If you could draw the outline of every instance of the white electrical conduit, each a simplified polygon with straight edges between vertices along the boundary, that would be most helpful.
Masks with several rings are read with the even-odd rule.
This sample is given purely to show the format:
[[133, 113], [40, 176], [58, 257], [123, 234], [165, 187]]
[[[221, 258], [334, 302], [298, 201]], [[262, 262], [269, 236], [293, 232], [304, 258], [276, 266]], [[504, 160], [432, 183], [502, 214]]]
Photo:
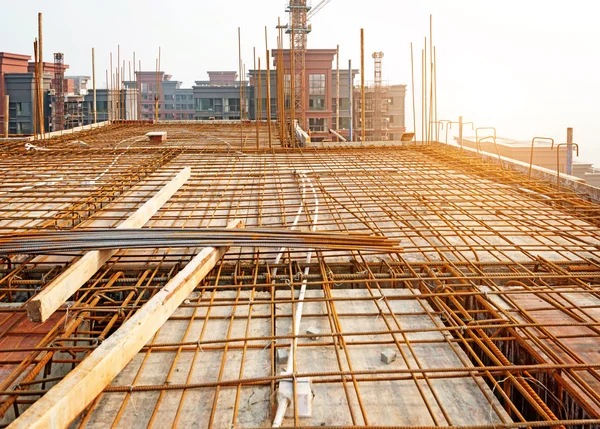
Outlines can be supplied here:
[[[312, 257], [312, 250], [308, 250], [306, 258], [306, 266], [304, 270], [304, 277], [299, 294], [292, 334], [294, 338], [291, 344], [286, 369], [286, 373], [292, 375], [294, 369], [293, 365], [295, 352], [298, 340], [297, 336], [299, 333], [307, 282], [306, 276], [309, 274], [310, 265]], [[301, 197], [301, 201], [296, 215], [290, 229], [295, 230], [299, 221], [303, 209], [306, 205], [305, 199], [307, 182], [314, 196], [314, 206], [313, 219], [311, 227], [311, 231], [316, 231], [319, 214], [319, 202], [317, 193], [310, 179], [303, 173], [295, 171], [293, 172], [300, 178], [302, 186]], [[287, 408], [290, 403], [290, 398], [282, 396], [277, 398], [278, 404], [272, 427], [280, 427], [283, 421]], [[275, 260], [275, 264], [279, 263], [286, 249], [287, 248], [281, 248]], [[215, 139], [224, 142], [230, 149], [234, 149], [227, 141], [219, 137], [213, 136]], [[253, 157], [235, 149], [234, 152], [247, 157]], [[277, 275], [277, 266], [272, 271], [272, 276]]]
[[[297, 336], [299, 333], [307, 282], [306, 276], [309, 274], [310, 265], [312, 256], [312, 250], [308, 250], [306, 258], [306, 266], [304, 270], [304, 277], [299, 294], [292, 334], [294, 337], [290, 348], [286, 370], [287, 374], [292, 375], [294, 368], [294, 358], [298, 340]], [[309, 186], [314, 196], [314, 213], [311, 231], [315, 231], [318, 223], [319, 211], [319, 202], [317, 193], [311, 181], [304, 173], [300, 173], [299, 175], [303, 183], [303, 188], [301, 208], [304, 203], [305, 185], [305, 179]], [[283, 421], [286, 410], [290, 403], [290, 399], [282, 395], [278, 396], [278, 407], [273, 422], [272, 427], [280, 427]], [[283, 248], [281, 252], [277, 257], [276, 263], [278, 263], [284, 250]], [[297, 223], [299, 218], [300, 211], [294, 222], [294, 227]], [[275, 267], [274, 272], [277, 272]]]
[[[299, 179], [300, 178], [302, 186], [300, 204], [296, 215], [290, 229], [294, 231], [296, 227], [302, 213], [303, 208], [305, 204], [306, 185], [305, 176], [304, 174], [298, 174]], [[277, 264], [279, 263], [286, 249], [286, 248], [282, 247], [276, 258], [274, 263]], [[277, 268], [275, 267], [272, 271], [272, 276], [275, 276], [277, 273]]]

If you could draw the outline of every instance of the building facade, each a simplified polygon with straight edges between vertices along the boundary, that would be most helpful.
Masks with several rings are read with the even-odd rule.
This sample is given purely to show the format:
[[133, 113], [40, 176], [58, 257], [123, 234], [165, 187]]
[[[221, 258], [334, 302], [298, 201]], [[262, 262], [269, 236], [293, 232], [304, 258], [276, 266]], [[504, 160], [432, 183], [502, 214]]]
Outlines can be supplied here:
[[[4, 73], [4, 85], [5, 91], [9, 96], [9, 135], [29, 135], [34, 133], [34, 124], [35, 110], [34, 106], [36, 90], [35, 85], [35, 77], [33, 73]], [[43, 82], [43, 104], [45, 108], [44, 119], [46, 131], [51, 131], [51, 97], [50, 93], [52, 78], [51, 74], [45, 72]]]
[[161, 72], [157, 73], [152, 71], [138, 71], [136, 74], [137, 81], [125, 82], [125, 88], [137, 88], [139, 95], [137, 110], [138, 111], [139, 119], [148, 120], [156, 119], [156, 98], [158, 98], [158, 120], [193, 120], [195, 112], [194, 106], [193, 91], [191, 88], [181, 88], [182, 82], [171, 80], [172, 76]]
[[[31, 58], [30, 56], [4, 52], [0, 52], [0, 130], [4, 133], [5, 116], [8, 112], [5, 112], [5, 95], [9, 95], [6, 88], [5, 75], [8, 73], [28, 73], [28, 62]], [[16, 128], [16, 123], [13, 127]], [[9, 128], [9, 133], [11, 133]]]
[[[122, 102], [121, 114], [124, 120], [138, 120], [139, 95], [136, 89], [132, 88], [122, 89], [119, 97], [119, 91], [104, 89], [96, 89], [96, 117], [98, 122], [113, 120], [117, 118], [117, 111]], [[93, 91], [91, 89], [83, 98], [84, 125], [93, 124], [94, 122]]]
[[[377, 89], [373, 86], [365, 86], [365, 141], [400, 141], [402, 134], [406, 132], [405, 123], [405, 107], [406, 85], [384, 85]], [[353, 103], [354, 140], [359, 141], [362, 137], [362, 91], [360, 86], [354, 88]]]
[[[333, 73], [332, 65], [336, 53], [336, 49], [311, 49], [306, 51], [305, 62], [305, 79], [304, 86], [306, 90], [304, 95], [305, 117], [305, 122], [299, 125], [308, 132], [316, 140], [327, 138], [330, 136], [329, 130], [333, 123], [333, 104], [332, 100], [335, 96], [332, 77]], [[281, 51], [284, 70], [284, 89], [286, 93], [286, 105], [290, 105], [291, 85], [291, 52], [288, 48]], [[280, 51], [276, 49], [271, 52], [275, 66]]]
[[[254, 105], [249, 101], [253, 99], [253, 89], [244, 82], [237, 80], [237, 72], [220, 72], [208, 72], [209, 77], [209, 81], [196, 81], [193, 87], [193, 95], [196, 120], [237, 120], [241, 119], [242, 107], [246, 113], [248, 112], [248, 119], [254, 119]], [[243, 98], [245, 101], [243, 105], [240, 101], [242, 97], [242, 90], [244, 94]]]

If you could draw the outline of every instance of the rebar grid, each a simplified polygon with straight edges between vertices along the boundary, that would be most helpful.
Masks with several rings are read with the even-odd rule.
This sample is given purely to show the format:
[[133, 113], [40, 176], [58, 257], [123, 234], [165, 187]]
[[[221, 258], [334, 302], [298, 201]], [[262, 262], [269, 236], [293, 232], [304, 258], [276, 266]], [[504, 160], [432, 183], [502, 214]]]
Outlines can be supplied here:
[[[89, 150], [49, 140], [48, 151], [9, 153], [0, 162], [6, 180], [0, 187], [0, 229], [6, 234], [45, 228], [115, 227], [160, 188], [182, 167], [192, 166], [193, 176], [145, 227], [194, 228], [223, 225], [237, 217], [251, 226], [311, 228], [319, 205], [317, 230], [366, 233], [399, 239], [404, 252], [387, 255], [352, 250], [318, 251], [305, 276], [304, 249], [285, 250], [276, 264], [281, 248], [234, 248], [129, 365], [82, 416], [78, 427], [189, 427], [265, 427], [272, 417], [272, 395], [283, 376], [275, 355], [293, 339], [290, 329], [299, 288], [305, 280], [308, 287], [294, 378], [311, 377], [315, 395], [312, 420], [298, 419], [296, 397], [287, 426], [456, 426], [509, 427], [521, 421], [532, 427], [597, 427], [600, 418], [599, 325], [598, 207], [563, 188], [559, 194], [547, 183], [532, 180], [458, 151], [433, 146], [368, 149], [241, 150], [238, 126], [172, 124], [167, 145], [152, 147], [142, 140], [145, 133], [160, 126], [121, 125], [89, 136]], [[62, 377], [54, 367], [76, 364], [183, 268], [198, 248], [122, 250], [73, 297], [34, 344], [17, 344], [30, 328], [23, 325], [25, 314], [18, 306], [0, 307], [0, 366], [8, 374], [0, 386], [1, 414], [9, 421]], [[17, 304], [31, 298], [76, 256], [15, 257], [0, 261], [0, 298]], [[398, 359], [388, 366], [379, 360], [380, 351], [395, 349]], [[307, 327], [318, 327], [319, 336], [305, 334]]]

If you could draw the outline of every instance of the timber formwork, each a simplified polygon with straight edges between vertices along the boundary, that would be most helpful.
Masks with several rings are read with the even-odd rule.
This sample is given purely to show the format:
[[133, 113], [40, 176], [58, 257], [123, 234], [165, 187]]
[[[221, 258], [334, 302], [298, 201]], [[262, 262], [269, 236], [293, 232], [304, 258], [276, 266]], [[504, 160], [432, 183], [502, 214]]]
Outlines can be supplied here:
[[[192, 167], [192, 176], [144, 227], [181, 228], [225, 227], [232, 219], [244, 219], [246, 226], [383, 235], [401, 240], [402, 252], [381, 254], [354, 250], [314, 250], [308, 259], [306, 250], [253, 247], [232, 248], [131, 362], [75, 421], [72, 427], [268, 427], [272, 422], [276, 387], [286, 376], [277, 357], [292, 341], [291, 327], [302, 283], [308, 288], [294, 363], [294, 380], [310, 377], [314, 394], [312, 418], [299, 418], [296, 396], [283, 426], [406, 427], [448, 426], [492, 428], [525, 427], [600, 427], [600, 262], [599, 207], [564, 188], [559, 193], [551, 183], [532, 180], [463, 152], [440, 145], [360, 149], [286, 149], [274, 138], [270, 148], [262, 125], [257, 146], [255, 125], [182, 124], [122, 125], [36, 143], [38, 149], [26, 151], [16, 143], [4, 147], [0, 161], [0, 232], [13, 235], [28, 231], [117, 226], [185, 167]], [[30, 323], [22, 306], [79, 257], [77, 253], [0, 257], [0, 413], [6, 426], [59, 381], [165, 285], [199, 252], [196, 248], [163, 248], [146, 250], [121, 250], [45, 324]], [[168, 131], [165, 144], [150, 144], [144, 134], [150, 131]], [[398, 358], [388, 365], [380, 361], [381, 351], [394, 350]]]

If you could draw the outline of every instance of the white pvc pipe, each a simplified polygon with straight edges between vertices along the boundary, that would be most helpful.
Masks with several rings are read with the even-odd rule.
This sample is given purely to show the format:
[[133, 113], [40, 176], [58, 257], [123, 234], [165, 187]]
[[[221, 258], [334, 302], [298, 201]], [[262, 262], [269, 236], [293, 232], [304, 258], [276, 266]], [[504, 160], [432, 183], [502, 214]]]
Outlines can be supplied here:
[[[306, 277], [309, 273], [312, 254], [312, 249], [308, 250], [306, 258], [306, 266], [304, 270], [304, 277], [299, 295], [295, 316], [294, 324], [292, 333], [294, 337], [290, 349], [285, 373], [292, 374], [294, 369], [293, 365], [294, 359], [294, 354], [297, 347], [298, 337], [303, 310], [307, 281]], [[289, 398], [283, 397], [278, 397], [278, 406], [272, 427], [280, 427], [290, 402]], [[311, 231], [315, 231], [318, 223], [319, 211], [319, 202], [317, 193], [311, 181], [305, 174], [301, 174], [301, 177], [304, 177], [308, 183], [314, 196], [314, 214]], [[303, 188], [303, 202], [304, 200], [304, 187]]]

